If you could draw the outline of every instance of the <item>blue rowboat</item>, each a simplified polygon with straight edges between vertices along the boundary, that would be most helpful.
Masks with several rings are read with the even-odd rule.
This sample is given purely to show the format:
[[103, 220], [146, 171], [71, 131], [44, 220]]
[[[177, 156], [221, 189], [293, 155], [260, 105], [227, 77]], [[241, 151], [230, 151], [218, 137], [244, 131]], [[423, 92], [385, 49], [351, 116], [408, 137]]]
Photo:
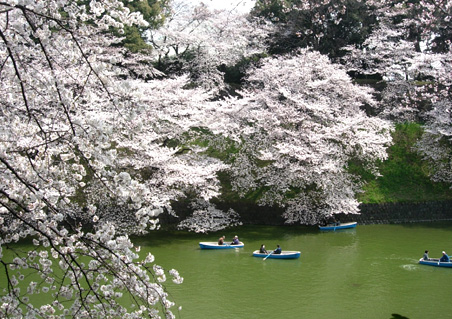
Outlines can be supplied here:
[[419, 264], [427, 265], [431, 266], [440, 267], [452, 268], [452, 262], [439, 262], [439, 259], [434, 259], [424, 260], [422, 257], [419, 261]]
[[243, 248], [245, 243], [241, 242], [237, 245], [233, 245], [225, 243], [223, 245], [219, 245], [218, 242], [199, 242], [199, 245], [201, 249], [226, 249]]
[[319, 226], [320, 231], [321, 230], [328, 231], [333, 231], [337, 230], [354, 228], [357, 226], [357, 222], [351, 222], [347, 223], [340, 223], [336, 225], [334, 224], [323, 226]]
[[253, 252], [253, 256], [256, 257], [272, 259], [296, 259], [300, 257], [300, 251], [282, 251], [281, 254], [267, 253], [269, 254], [261, 253], [258, 251], [260, 250], [256, 250]]

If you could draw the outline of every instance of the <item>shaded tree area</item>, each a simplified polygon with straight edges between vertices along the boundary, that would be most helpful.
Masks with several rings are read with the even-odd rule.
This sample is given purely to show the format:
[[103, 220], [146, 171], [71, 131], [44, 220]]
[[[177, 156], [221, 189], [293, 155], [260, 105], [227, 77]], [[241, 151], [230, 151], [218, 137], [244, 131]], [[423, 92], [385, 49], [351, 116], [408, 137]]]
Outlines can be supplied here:
[[252, 11], [253, 15], [265, 17], [274, 23], [277, 27], [277, 31], [273, 34], [269, 50], [270, 54], [276, 54], [289, 52], [297, 48], [304, 48], [308, 47], [327, 55], [333, 59], [340, 57], [344, 55], [343, 47], [347, 45], [361, 45], [378, 23], [372, 6], [368, 5], [366, 1], [349, 0], [345, 1], [338, 0], [330, 1], [270, 0], [258, 0], [255, 7]]
[[[123, 31], [124, 39], [121, 44], [133, 52], [147, 51], [152, 50], [152, 46], [148, 43], [147, 44], [146, 33], [150, 30], [159, 28], [164, 22], [170, 10], [170, 0], [147, 0], [145, 1], [124, 1], [125, 6], [130, 9], [131, 12], [138, 12], [142, 14], [144, 20], [149, 23], [147, 27], [130, 26], [126, 26]], [[119, 36], [118, 31], [113, 31]]]

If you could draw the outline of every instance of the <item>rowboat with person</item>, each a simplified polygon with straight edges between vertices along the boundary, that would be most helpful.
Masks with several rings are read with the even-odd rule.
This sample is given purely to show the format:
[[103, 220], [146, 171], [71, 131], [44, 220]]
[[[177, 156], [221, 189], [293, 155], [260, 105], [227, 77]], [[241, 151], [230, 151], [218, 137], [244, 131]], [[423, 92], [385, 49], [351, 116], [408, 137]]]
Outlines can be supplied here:
[[442, 262], [438, 259], [434, 259], [424, 260], [422, 257], [419, 261], [419, 264], [433, 266], [437, 267], [441, 267], [452, 268], [452, 262]]
[[433, 258], [429, 258], [428, 254], [428, 250], [426, 250], [423, 257], [419, 260], [419, 264], [428, 265], [437, 267], [441, 267], [452, 268], [452, 263], [450, 258], [445, 251], [442, 251], [442, 257], [438, 259]]
[[239, 244], [235, 245], [224, 243], [220, 245], [216, 242], [199, 242], [199, 245], [201, 249], [227, 249], [242, 248], [244, 247], [244, 243], [243, 242], [239, 242]]
[[296, 259], [300, 257], [301, 253], [300, 251], [282, 251], [278, 254], [274, 254], [274, 252], [273, 251], [267, 254], [263, 253], [262, 253], [258, 250], [253, 251], [253, 256], [256, 257], [264, 258], [264, 260], [268, 258], [269, 259]]
[[354, 228], [357, 226], [357, 222], [350, 222], [346, 223], [336, 222], [338, 223], [329, 224], [322, 226], [319, 225], [319, 229], [323, 231], [332, 231], [346, 229]]

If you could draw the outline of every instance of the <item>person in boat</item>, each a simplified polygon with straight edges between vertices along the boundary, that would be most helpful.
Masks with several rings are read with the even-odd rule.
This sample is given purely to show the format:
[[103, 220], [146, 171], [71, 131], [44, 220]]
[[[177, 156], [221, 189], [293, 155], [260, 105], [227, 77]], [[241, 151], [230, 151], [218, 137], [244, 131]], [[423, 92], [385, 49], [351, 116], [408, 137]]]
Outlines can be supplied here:
[[331, 215], [324, 219], [322, 227], [323, 226], [339, 226], [341, 224], [340, 221], [336, 220], [335, 216], [333, 215]]
[[267, 249], [266, 251], [265, 246], [263, 243], [260, 248], [259, 252], [262, 253], [268, 254]]
[[233, 242], [232, 240], [231, 245], [239, 245], [240, 243], [240, 242], [237, 235], [235, 237], [234, 235]]
[[428, 255], [429, 251], [427, 250], [425, 250], [425, 252], [423, 256], [423, 260], [430, 260], [430, 259]]
[[446, 253], [445, 251], [442, 251], [443, 256], [441, 257], [439, 261], [442, 262], [450, 262], [450, 258], [449, 257]]
[[272, 252], [275, 254], [281, 254], [282, 250], [280, 246], [281, 245], [277, 245], [277, 248]]
[[218, 245], [223, 245], [224, 243], [225, 236], [221, 236], [223, 237], [220, 237], [218, 241]]

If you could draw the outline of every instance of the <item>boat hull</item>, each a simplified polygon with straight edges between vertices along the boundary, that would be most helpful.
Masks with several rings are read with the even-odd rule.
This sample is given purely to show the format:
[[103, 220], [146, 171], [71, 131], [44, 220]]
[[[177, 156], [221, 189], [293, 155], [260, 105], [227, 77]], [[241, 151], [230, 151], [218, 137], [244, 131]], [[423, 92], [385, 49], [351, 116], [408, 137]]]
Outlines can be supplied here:
[[257, 250], [253, 252], [253, 256], [256, 257], [272, 259], [296, 259], [300, 257], [301, 253], [298, 251], [282, 251], [282, 253], [280, 254], [271, 254], [271, 255], [263, 253], [259, 253], [259, 250]]
[[431, 266], [438, 267], [452, 268], [452, 262], [439, 262], [439, 260], [426, 260], [420, 259], [419, 262], [419, 264], [427, 265]]
[[323, 226], [319, 226], [319, 229], [325, 231], [333, 231], [337, 230], [354, 228], [357, 226], [357, 222], [351, 222], [349, 223], [342, 223], [338, 225], [331, 225]]
[[241, 242], [237, 245], [226, 244], [220, 245], [216, 242], [199, 242], [199, 245], [201, 249], [227, 249], [242, 248], [244, 247], [244, 243]]

